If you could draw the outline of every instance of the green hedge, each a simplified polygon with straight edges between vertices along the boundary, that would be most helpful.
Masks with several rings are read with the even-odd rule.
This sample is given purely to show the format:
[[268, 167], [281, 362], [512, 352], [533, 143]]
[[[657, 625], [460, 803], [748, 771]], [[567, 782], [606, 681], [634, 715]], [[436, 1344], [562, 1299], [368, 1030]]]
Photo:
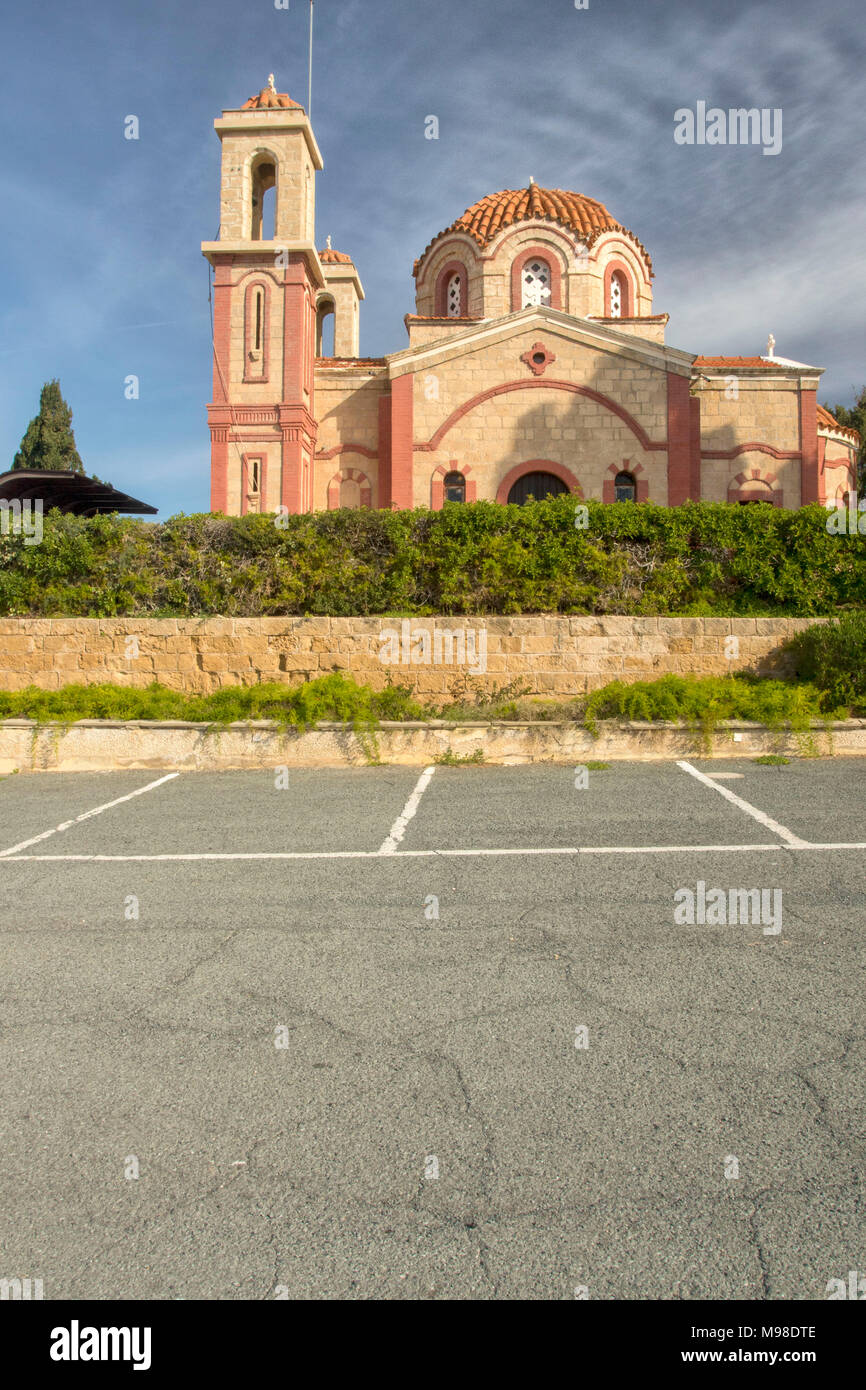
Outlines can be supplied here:
[[53, 512], [46, 516], [42, 543], [27, 547], [22, 536], [0, 534], [0, 615], [115, 616], [449, 614], [573, 613], [826, 615], [841, 607], [866, 607], [866, 544], [863, 537], [827, 533], [827, 513], [816, 505], [798, 511], [704, 503], [669, 509], [653, 505], [588, 503], [588, 526], [578, 529], [575, 498], [564, 496], [519, 507], [491, 503], [447, 504], [441, 512], [345, 510], [284, 518], [281, 530], [270, 516], [182, 516], [157, 524], [109, 516], [86, 520]]

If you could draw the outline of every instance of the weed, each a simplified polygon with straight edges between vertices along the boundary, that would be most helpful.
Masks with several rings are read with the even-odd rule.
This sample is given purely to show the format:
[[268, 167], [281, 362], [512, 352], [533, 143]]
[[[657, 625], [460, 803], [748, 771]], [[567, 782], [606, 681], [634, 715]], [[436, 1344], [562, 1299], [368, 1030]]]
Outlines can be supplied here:
[[478, 765], [485, 763], [485, 755], [483, 750], [479, 745], [472, 754], [461, 755], [455, 754], [450, 747], [444, 752], [434, 757], [434, 764], [444, 766], [455, 766]]

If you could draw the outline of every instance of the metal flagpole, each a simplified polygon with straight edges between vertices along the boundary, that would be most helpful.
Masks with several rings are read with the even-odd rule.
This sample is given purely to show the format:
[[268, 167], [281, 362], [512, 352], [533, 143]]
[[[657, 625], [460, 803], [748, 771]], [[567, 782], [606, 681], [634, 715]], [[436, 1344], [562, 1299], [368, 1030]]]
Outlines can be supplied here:
[[307, 112], [308, 118], [311, 118], [312, 86], [312, 66], [313, 44], [313, 30], [314, 0], [310, 0], [309, 50], [309, 70], [308, 93], [308, 105]]

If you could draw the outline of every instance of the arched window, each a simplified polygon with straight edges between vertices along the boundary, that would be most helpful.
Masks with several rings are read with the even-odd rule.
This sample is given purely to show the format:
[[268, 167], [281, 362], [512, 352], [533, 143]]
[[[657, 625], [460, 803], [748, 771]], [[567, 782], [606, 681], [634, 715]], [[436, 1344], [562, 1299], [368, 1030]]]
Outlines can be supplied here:
[[263, 350], [264, 328], [264, 307], [265, 301], [264, 290], [263, 286], [256, 286], [253, 297], [253, 317], [252, 332], [253, 348], [257, 351]]
[[533, 258], [524, 265], [522, 273], [522, 308], [549, 305], [551, 301], [551, 272], [549, 263], [540, 258]]
[[610, 296], [609, 317], [616, 318], [622, 317], [626, 295], [624, 281], [621, 273], [617, 271], [611, 276], [610, 287]]
[[268, 379], [268, 328], [269, 308], [268, 291], [265, 285], [260, 282], [248, 283], [245, 293], [244, 358], [244, 381], [263, 381]]
[[332, 357], [334, 353], [335, 331], [335, 301], [330, 298], [322, 298], [317, 305], [316, 314], [316, 357]]
[[434, 293], [433, 311], [435, 316], [451, 318], [468, 316], [468, 288], [466, 268], [462, 261], [455, 259], [447, 262], [438, 273]]
[[[252, 240], [275, 239], [276, 167], [271, 156], [264, 154], [255, 160], [251, 169], [251, 224], [250, 235]], [[272, 190], [271, 196], [266, 200], [266, 195]]]
[[251, 510], [258, 510], [261, 496], [261, 461], [257, 458], [249, 460], [248, 469], [248, 500]]
[[242, 461], [242, 514], [260, 513], [263, 507], [264, 487], [264, 460], [262, 456], [256, 456], [244, 455]]
[[524, 505], [528, 500], [541, 500], [548, 496], [556, 496], [570, 491], [564, 481], [552, 474], [541, 472], [531, 472], [523, 475], [515, 481], [508, 494], [508, 504]]
[[604, 296], [605, 316], [611, 318], [632, 318], [638, 311], [636, 305], [634, 285], [631, 272], [625, 264], [619, 261], [608, 262], [605, 269], [604, 286]]
[[629, 472], [621, 471], [616, 476], [614, 482], [614, 496], [616, 502], [635, 501], [637, 493], [635, 477]]
[[448, 280], [446, 294], [446, 317], [459, 317], [463, 316], [462, 297], [462, 275], [456, 271]]
[[462, 503], [466, 501], [466, 481], [462, 473], [456, 472], [450, 472], [443, 479], [444, 501]]

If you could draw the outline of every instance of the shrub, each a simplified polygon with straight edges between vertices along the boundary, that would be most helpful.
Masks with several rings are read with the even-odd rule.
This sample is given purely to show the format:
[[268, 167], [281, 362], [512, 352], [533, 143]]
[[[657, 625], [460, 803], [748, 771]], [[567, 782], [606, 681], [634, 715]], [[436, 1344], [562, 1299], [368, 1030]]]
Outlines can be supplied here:
[[799, 678], [813, 683], [822, 694], [822, 701], [827, 710], [846, 705], [852, 713], [866, 714], [866, 612], [860, 611], [842, 615], [831, 622], [810, 627], [792, 639], [788, 646], [794, 655], [796, 674]]
[[698, 678], [669, 675], [654, 681], [630, 684], [614, 681], [590, 694], [585, 707], [584, 722], [594, 732], [600, 719], [621, 719], [654, 722], [662, 721], [685, 723], [709, 733], [721, 720], [746, 720], [777, 729], [788, 723], [794, 730], [805, 731], [812, 721], [823, 718], [824, 709], [819, 691], [813, 685], [739, 676]]

